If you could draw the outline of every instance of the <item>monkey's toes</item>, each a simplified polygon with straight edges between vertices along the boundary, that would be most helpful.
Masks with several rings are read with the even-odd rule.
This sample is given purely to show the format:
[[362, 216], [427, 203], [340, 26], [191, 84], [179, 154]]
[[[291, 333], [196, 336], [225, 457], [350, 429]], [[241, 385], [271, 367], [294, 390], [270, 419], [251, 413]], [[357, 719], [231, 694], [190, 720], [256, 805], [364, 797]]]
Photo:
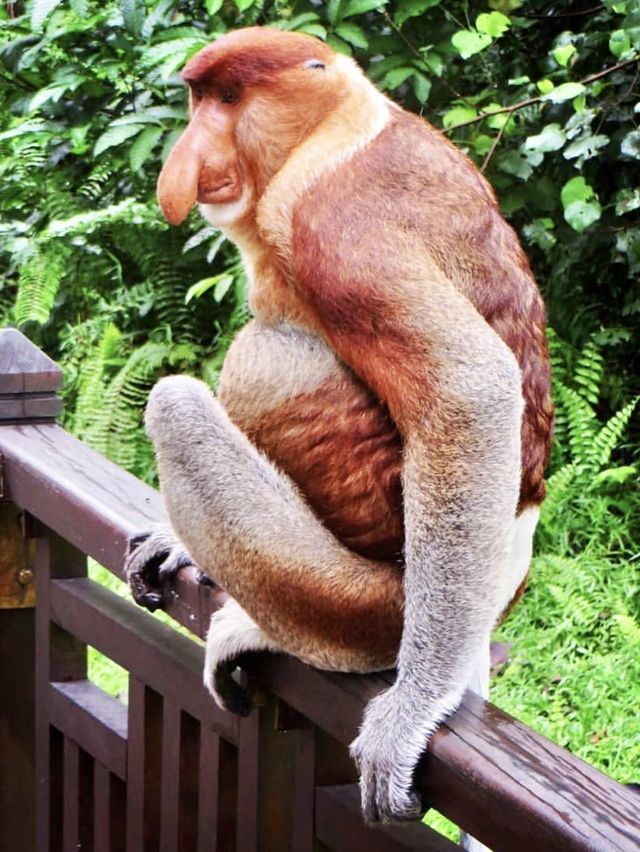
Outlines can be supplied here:
[[212, 588], [216, 587], [216, 584], [202, 569], [198, 568], [197, 570], [196, 579], [199, 584], [205, 586], [212, 587]]
[[212, 684], [217, 704], [227, 711], [243, 717], [248, 716], [254, 707], [247, 692], [233, 679], [233, 673], [237, 667], [236, 660], [231, 660], [218, 665], [213, 674]]

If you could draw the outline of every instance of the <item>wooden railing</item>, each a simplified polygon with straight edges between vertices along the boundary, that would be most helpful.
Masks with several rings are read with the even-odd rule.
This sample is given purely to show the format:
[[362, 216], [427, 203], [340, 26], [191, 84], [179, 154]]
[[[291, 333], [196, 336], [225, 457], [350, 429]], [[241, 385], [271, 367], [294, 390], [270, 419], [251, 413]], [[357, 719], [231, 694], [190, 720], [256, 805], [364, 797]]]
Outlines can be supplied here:
[[[284, 655], [258, 656], [247, 665], [262, 698], [261, 706], [243, 720], [219, 711], [202, 686], [203, 647], [87, 577], [87, 555], [121, 577], [126, 538], [164, 516], [160, 495], [86, 446], [58, 426], [60, 370], [15, 330], [0, 331], [0, 452], [3, 462], [0, 543], [0, 851], [5, 852], [93, 850], [185, 850], [239, 850], [374, 852], [454, 849], [456, 845], [420, 823], [369, 830], [361, 822], [355, 771], [345, 748], [355, 735], [367, 700], [388, 683], [388, 676], [349, 676], [316, 671]], [[415, 776], [425, 800], [495, 850], [521, 851], [640, 850], [640, 797], [470, 693], [459, 710], [436, 734]], [[215, 591], [198, 584], [186, 569], [172, 587], [167, 612], [201, 638], [217, 603]], [[129, 671], [128, 704], [110, 697], [87, 679], [86, 647], [91, 645]]]

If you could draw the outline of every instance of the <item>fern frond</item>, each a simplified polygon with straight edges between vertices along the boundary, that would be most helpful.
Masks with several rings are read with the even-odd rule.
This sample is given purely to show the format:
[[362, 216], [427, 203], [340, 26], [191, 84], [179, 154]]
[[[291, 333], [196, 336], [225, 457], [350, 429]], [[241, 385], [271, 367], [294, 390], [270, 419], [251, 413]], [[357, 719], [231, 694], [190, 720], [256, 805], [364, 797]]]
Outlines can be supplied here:
[[187, 344], [177, 347], [165, 342], [149, 341], [133, 351], [106, 389], [102, 407], [91, 426], [85, 434], [85, 441], [121, 466], [140, 474], [143, 462], [150, 457], [149, 443], [142, 428], [142, 414], [151, 388], [165, 366], [173, 366], [180, 364], [183, 368], [197, 362], [201, 356], [200, 351]]
[[84, 182], [80, 186], [78, 190], [78, 195], [88, 201], [99, 201], [103, 195], [105, 185], [110, 181], [114, 174], [115, 166], [114, 162], [103, 161], [94, 167], [89, 175]]
[[567, 419], [566, 427], [572, 460], [575, 464], [591, 466], [594, 462], [596, 453], [594, 448], [594, 444], [599, 424], [595, 413], [590, 403], [577, 391], [559, 382], [556, 389], [557, 397], [566, 413]]
[[33, 253], [21, 269], [15, 307], [15, 318], [18, 326], [31, 321], [43, 324], [48, 320], [62, 279], [65, 273], [69, 252], [67, 248], [57, 242], [48, 242], [36, 246]]
[[597, 435], [594, 442], [594, 454], [599, 466], [603, 466], [609, 462], [610, 458], [625, 430], [639, 400], [640, 396], [637, 396], [626, 405], [619, 411], [614, 414], [600, 430]]
[[109, 323], [105, 328], [97, 345], [93, 351], [89, 352], [83, 362], [79, 383], [73, 426], [73, 431], [77, 437], [82, 438], [103, 409], [105, 396], [105, 374], [107, 366], [118, 353], [121, 341], [122, 335], [114, 324]]
[[613, 617], [625, 639], [640, 650], [640, 624], [637, 623], [636, 620], [626, 613], [622, 612], [613, 616]]
[[546, 499], [542, 505], [540, 522], [542, 527], [552, 524], [557, 511], [560, 505], [568, 495], [570, 487], [573, 483], [578, 472], [576, 465], [573, 463], [568, 463], [555, 472], [546, 482]]
[[578, 392], [591, 406], [596, 404], [600, 396], [604, 367], [604, 360], [600, 351], [600, 347], [592, 337], [587, 342], [582, 349], [577, 360], [572, 378]]

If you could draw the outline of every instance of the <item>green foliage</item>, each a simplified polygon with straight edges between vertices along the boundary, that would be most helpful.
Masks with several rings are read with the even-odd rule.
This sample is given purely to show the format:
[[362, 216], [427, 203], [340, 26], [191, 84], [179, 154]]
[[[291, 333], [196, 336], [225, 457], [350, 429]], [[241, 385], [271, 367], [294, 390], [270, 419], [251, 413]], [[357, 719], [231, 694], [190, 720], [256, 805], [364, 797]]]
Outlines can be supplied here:
[[631, 558], [637, 545], [637, 531], [640, 527], [640, 501], [637, 486], [637, 465], [626, 462], [622, 441], [640, 397], [635, 397], [603, 422], [597, 411], [604, 375], [604, 360], [598, 340], [592, 336], [577, 354], [552, 336], [551, 347], [554, 370], [554, 392], [556, 408], [556, 439], [551, 474], [547, 480], [547, 497], [542, 509], [538, 543], [549, 552], [576, 555], [584, 551], [622, 554]]
[[156, 174], [186, 121], [186, 100], [178, 69], [202, 46], [228, 29], [259, 23], [312, 34], [357, 59], [373, 82], [406, 108], [422, 113], [480, 166], [496, 189], [503, 210], [521, 235], [546, 298], [551, 323], [557, 430], [532, 586], [503, 631], [516, 646], [515, 659], [498, 683], [497, 702], [622, 779], [638, 758], [637, 697], [631, 685], [637, 672], [639, 619], [637, 458], [640, 418], [633, 416], [640, 388], [640, 180], [640, 92], [637, 60], [640, 49], [639, 0], [606, 0], [602, 3], [501, 0], [328, 0], [24, 0], [0, 10], [0, 306], [3, 324], [16, 324], [64, 366], [66, 426], [139, 476], [155, 481], [151, 453], [141, 426], [143, 404], [154, 381], [166, 372], [192, 372], [214, 385], [228, 343], [247, 319], [246, 282], [235, 249], [194, 214], [178, 229], [169, 229], [156, 208]]

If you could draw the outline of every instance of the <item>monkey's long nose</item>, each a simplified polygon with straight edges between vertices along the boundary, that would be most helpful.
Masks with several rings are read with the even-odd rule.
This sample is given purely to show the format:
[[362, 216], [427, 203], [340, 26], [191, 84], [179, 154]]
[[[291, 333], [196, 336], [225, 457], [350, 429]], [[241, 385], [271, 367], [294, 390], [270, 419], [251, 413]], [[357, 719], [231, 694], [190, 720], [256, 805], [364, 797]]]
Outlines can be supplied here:
[[157, 187], [157, 198], [165, 219], [172, 225], [178, 225], [182, 223], [196, 202], [199, 174], [201, 167], [201, 157], [197, 147], [192, 129], [188, 127], [171, 151], [164, 165], [159, 177]]

